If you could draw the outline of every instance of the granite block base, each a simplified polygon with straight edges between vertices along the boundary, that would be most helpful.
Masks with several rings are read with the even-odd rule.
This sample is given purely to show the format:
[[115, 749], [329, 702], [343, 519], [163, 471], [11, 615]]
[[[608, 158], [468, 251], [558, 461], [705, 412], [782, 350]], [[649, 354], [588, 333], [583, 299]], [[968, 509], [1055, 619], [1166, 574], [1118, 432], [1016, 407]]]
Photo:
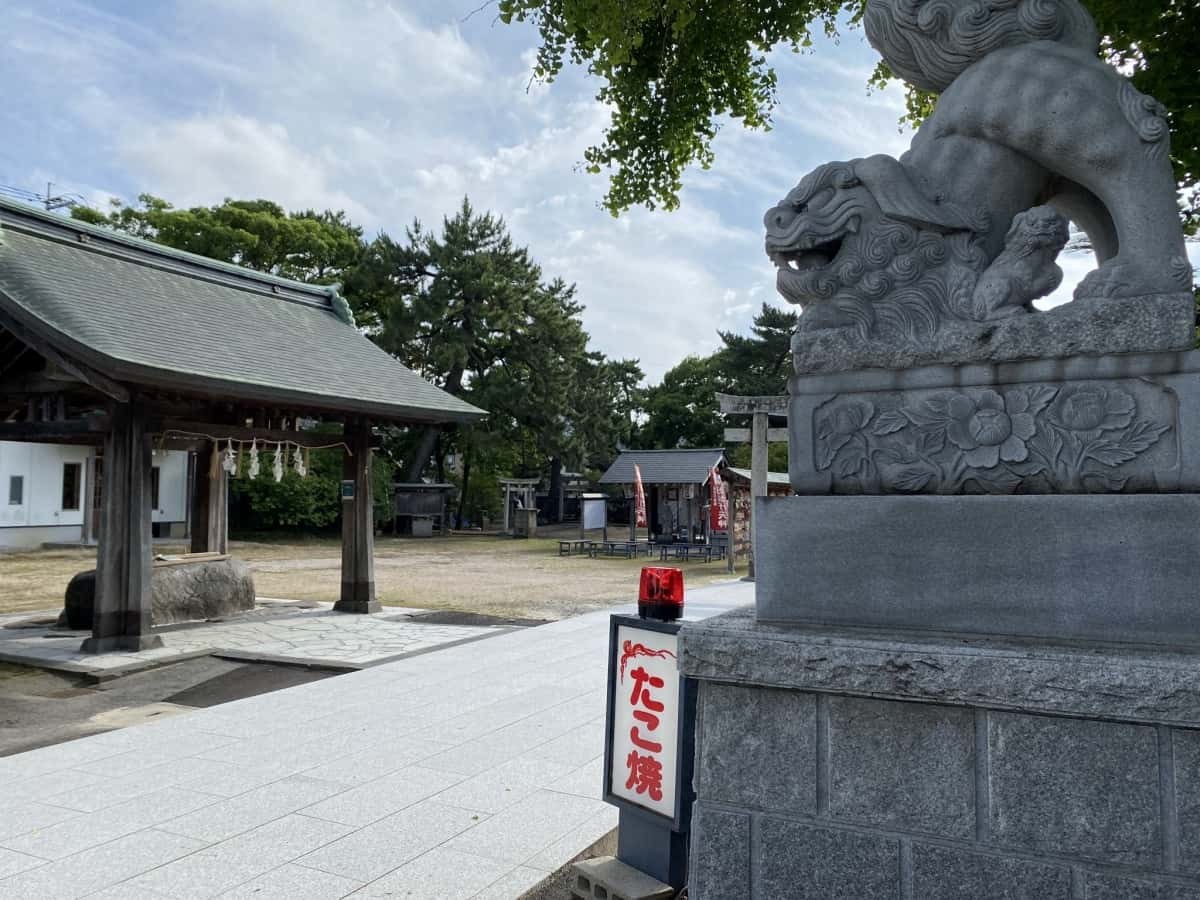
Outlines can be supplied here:
[[901, 642], [888, 635], [759, 624], [749, 608], [684, 627], [679, 660], [684, 674], [699, 681], [694, 818], [689, 886], [693, 900], [737, 898], [922, 898], [1027, 898], [1039, 900], [1115, 897], [1200, 899], [1200, 653], [1039, 646], [931, 638]]
[[757, 499], [757, 615], [764, 622], [885, 628], [915, 631], [1173, 646], [1200, 646], [1200, 609], [1194, 560], [1200, 558], [1200, 494], [774, 497]]

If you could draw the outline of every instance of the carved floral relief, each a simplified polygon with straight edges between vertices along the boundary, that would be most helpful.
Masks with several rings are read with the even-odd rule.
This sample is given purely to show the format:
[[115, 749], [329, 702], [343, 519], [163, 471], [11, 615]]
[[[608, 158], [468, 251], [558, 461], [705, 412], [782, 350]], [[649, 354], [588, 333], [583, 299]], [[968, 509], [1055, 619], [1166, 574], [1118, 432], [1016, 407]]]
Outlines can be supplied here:
[[814, 460], [818, 471], [830, 470], [836, 488], [867, 493], [922, 493], [1107, 492], [1124, 490], [1131, 474], [1121, 468], [1155, 445], [1174, 425], [1149, 414], [1140, 415], [1134, 394], [1121, 387], [1096, 383], [1081, 383], [1064, 386], [1033, 385], [999, 390], [985, 388], [935, 392], [918, 398], [906, 397], [896, 408], [880, 409], [869, 399], [836, 397], [816, 409], [814, 421]]

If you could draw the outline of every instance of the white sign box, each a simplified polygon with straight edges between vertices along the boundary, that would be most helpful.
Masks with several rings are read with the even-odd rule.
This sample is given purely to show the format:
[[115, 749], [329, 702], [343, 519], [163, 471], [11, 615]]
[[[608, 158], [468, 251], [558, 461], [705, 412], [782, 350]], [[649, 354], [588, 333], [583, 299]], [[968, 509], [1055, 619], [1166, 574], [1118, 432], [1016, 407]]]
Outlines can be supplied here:
[[602, 497], [597, 498], [585, 497], [583, 501], [582, 526], [584, 530], [600, 529], [606, 527], [606, 499]]
[[621, 623], [615, 630], [616, 642], [612, 673], [612, 703], [609, 725], [611, 737], [610, 770], [610, 793], [616, 797], [671, 819], [676, 817], [679, 755], [680, 679], [678, 671], [678, 635]]

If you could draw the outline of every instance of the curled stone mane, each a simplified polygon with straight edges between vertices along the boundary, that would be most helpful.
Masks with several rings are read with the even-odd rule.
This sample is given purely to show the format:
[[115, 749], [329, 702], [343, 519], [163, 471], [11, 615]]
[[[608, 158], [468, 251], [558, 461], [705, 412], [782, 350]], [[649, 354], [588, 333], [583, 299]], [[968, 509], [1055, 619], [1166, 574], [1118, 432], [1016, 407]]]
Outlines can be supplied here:
[[[807, 286], [813, 296], [824, 299], [851, 323], [860, 340], [873, 336], [901, 344], [910, 344], [929, 337], [946, 319], [970, 319], [967, 304], [978, 273], [988, 262], [967, 233], [943, 235], [885, 217], [867, 225], [854, 243], [853, 251], [832, 270], [813, 277]], [[877, 302], [886, 295], [890, 300], [886, 305]], [[801, 317], [801, 331], [808, 324]]]
[[1052, 40], [1095, 54], [1098, 48], [1098, 35], [1090, 16], [1077, 0], [895, 0], [867, 4], [864, 26], [869, 40], [896, 74], [920, 89], [938, 93], [944, 91], [963, 71], [985, 55], [1000, 48], [1042, 40]]

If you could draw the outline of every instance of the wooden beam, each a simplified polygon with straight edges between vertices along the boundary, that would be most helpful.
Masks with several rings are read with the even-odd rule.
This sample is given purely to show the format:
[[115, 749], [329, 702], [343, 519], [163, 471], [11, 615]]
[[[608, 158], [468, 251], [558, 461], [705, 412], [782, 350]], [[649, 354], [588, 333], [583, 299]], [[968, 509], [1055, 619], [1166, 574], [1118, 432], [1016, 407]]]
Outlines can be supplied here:
[[44, 358], [119, 403], [128, 403], [130, 399], [129, 391], [125, 386], [82, 363], [69, 357], [26, 327], [5, 311], [0, 310], [0, 325]]
[[[30, 350], [28, 346], [12, 338], [6, 345], [4, 353], [5, 361], [0, 367], [0, 374], [2, 374], [15, 366]], [[15, 343], [15, 348], [10, 346]]]
[[60, 442], [101, 444], [104, 439], [104, 433], [109, 430], [111, 420], [106, 416], [95, 416], [82, 419], [40, 422], [16, 422], [0, 423], [0, 440], [36, 442]]
[[[197, 454], [192, 499], [190, 551], [194, 553], [208, 552], [228, 554], [228, 474], [219, 463], [219, 453], [210, 443]], [[214, 456], [218, 457], [214, 464]]]
[[180, 420], [167, 418], [155, 423], [151, 426], [155, 432], [174, 439], [205, 439], [232, 440], [242, 442], [258, 441], [268, 443], [288, 442], [305, 447], [324, 447], [349, 442], [344, 434], [326, 432], [285, 430]]
[[70, 392], [91, 391], [91, 387], [82, 381], [71, 379], [52, 378], [43, 373], [36, 373], [0, 380], [0, 394], [7, 397], [37, 396]]
[[790, 399], [787, 395], [775, 396], [739, 396], [717, 393], [716, 398], [719, 405], [719, 411], [724, 414], [740, 414], [745, 415], [763, 412], [778, 416], [786, 416]]

